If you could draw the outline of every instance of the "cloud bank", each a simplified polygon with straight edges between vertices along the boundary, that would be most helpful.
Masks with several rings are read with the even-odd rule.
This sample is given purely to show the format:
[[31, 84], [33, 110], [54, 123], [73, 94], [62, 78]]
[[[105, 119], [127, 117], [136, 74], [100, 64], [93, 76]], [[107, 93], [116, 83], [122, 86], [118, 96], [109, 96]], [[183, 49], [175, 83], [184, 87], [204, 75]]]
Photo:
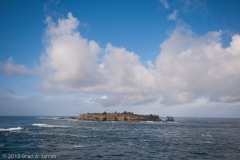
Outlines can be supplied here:
[[[207, 99], [206, 103], [212, 102], [223, 103], [229, 103], [240, 102], [240, 92], [239, 88], [240, 76], [240, 35], [237, 34], [232, 37], [229, 47], [223, 48], [221, 44], [221, 31], [213, 31], [200, 36], [193, 33], [187, 25], [179, 23], [166, 40], [159, 45], [161, 51], [154, 62], [147, 60], [148, 67], [145, 67], [137, 54], [122, 47], [116, 47], [110, 43], [106, 44], [105, 48], [101, 48], [94, 40], [90, 40], [83, 38], [77, 29], [80, 22], [69, 13], [67, 18], [59, 19], [56, 23], [49, 17], [46, 19], [47, 27], [45, 31], [45, 44], [46, 48], [45, 52], [40, 58], [40, 72], [44, 75], [42, 86], [44, 92], [62, 93], [81, 92], [89, 94], [106, 95], [105, 98], [94, 98], [89, 101], [107, 107], [113, 106], [146, 104], [158, 102], [165, 105], [189, 104], [200, 99]], [[1, 63], [1, 67], [10, 77], [14, 73], [28, 73], [29, 70], [22, 66], [7, 67], [8, 63], [4, 64]], [[103, 54], [101, 60], [99, 54]], [[14, 68], [20, 68], [16, 71]]]

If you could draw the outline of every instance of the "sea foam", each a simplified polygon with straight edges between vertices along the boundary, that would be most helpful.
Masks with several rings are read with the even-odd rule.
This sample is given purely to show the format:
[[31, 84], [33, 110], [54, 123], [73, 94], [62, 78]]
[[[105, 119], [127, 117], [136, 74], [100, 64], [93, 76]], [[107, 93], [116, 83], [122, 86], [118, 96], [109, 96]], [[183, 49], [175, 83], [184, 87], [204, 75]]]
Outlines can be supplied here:
[[56, 125], [42, 124], [34, 124], [36, 123], [32, 124], [32, 126], [45, 127], [51, 127], [49, 128], [57, 127], [61, 128], [68, 127], [70, 126], [60, 125]]
[[8, 131], [21, 130], [23, 128], [19, 127], [14, 127], [12, 128], [0, 128], [0, 131]]

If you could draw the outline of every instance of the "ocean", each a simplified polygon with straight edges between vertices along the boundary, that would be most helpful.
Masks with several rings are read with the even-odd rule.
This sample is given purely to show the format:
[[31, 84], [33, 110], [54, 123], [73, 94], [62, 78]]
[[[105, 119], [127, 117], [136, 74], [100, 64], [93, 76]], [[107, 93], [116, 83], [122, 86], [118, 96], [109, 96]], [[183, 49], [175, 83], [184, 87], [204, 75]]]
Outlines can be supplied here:
[[186, 160], [197, 159], [235, 159], [240, 159], [240, 119], [226, 119], [204, 118], [175, 118], [175, 122], [88, 122], [71, 119], [60, 119], [57, 117], [0, 117], [0, 159], [60, 159], [64, 160], [87, 159], [153, 159], [182, 159]]

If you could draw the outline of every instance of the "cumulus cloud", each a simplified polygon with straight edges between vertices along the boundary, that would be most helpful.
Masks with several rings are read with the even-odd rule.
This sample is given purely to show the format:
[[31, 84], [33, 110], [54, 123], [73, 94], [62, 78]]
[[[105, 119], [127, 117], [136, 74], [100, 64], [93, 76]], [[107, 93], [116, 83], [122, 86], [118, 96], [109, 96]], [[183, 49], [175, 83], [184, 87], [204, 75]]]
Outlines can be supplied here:
[[46, 46], [46, 53], [41, 56], [41, 70], [48, 74], [45, 78], [46, 87], [48, 83], [49, 84], [56, 82], [73, 88], [77, 87], [86, 86], [93, 86], [101, 82], [101, 76], [98, 72], [98, 64], [97, 66], [98, 59], [97, 55], [100, 51], [100, 47], [98, 45], [95, 41], [89, 41], [81, 37], [79, 32], [76, 30], [79, 23], [77, 19], [73, 17], [70, 12], [67, 19], [59, 19], [56, 25], [49, 16], [46, 21], [48, 25], [46, 29], [46, 34], [45, 38]]
[[164, 6], [167, 10], [169, 7], [169, 5], [167, 0], [159, 0]]
[[161, 49], [161, 53], [157, 58], [157, 69], [160, 76], [159, 82], [161, 82], [161, 92], [164, 97], [163, 103], [168, 104], [173, 104], [186, 103], [201, 96], [209, 96], [210, 100], [221, 102], [232, 102], [240, 100], [239, 82], [240, 78], [240, 47], [236, 44], [240, 41], [240, 36], [238, 35], [233, 36], [229, 47], [225, 48], [221, 47], [221, 31], [210, 32], [202, 36], [195, 35], [189, 28], [181, 26], [175, 29], [169, 38], [160, 45]]
[[154, 69], [154, 65], [151, 60], [148, 60], [147, 63], [149, 69]]
[[125, 48], [119, 48], [115, 47], [110, 44], [107, 44], [105, 51], [106, 55], [105, 53], [102, 63], [103, 67], [102, 70], [108, 82], [105, 87], [106, 92], [110, 93], [127, 94], [137, 94], [141, 92], [142, 93], [149, 94], [150, 90], [154, 91], [154, 72], [156, 71], [146, 69], [142, 64], [140, 61], [139, 56], [132, 52], [127, 51]]
[[0, 70], [4, 72], [10, 77], [14, 77], [18, 75], [30, 75], [32, 76], [36, 74], [32, 71], [26, 68], [24, 65], [20, 64], [15, 64], [13, 59], [11, 56], [7, 61], [3, 62], [0, 62]]
[[172, 20], [176, 21], [177, 20], [177, 16], [178, 10], [174, 10], [172, 14], [171, 13], [168, 17], [167, 16], [168, 20]]
[[107, 44], [105, 49], [103, 49], [104, 55], [101, 61], [98, 59], [98, 55], [101, 49], [95, 41], [84, 39], [77, 30], [77, 28], [80, 22], [69, 13], [67, 19], [59, 19], [58, 23], [54, 23], [49, 17], [46, 21], [48, 25], [46, 29], [46, 35], [45, 39], [46, 43], [46, 53], [41, 56], [41, 68], [45, 75], [43, 85], [45, 91], [54, 92], [82, 92], [100, 94], [117, 94], [121, 95], [144, 94], [149, 94], [149, 90], [154, 90], [154, 79], [153, 75], [155, 71], [146, 69], [141, 63], [138, 56], [134, 52], [130, 52], [123, 48], [119, 48], [114, 46], [109, 43]]

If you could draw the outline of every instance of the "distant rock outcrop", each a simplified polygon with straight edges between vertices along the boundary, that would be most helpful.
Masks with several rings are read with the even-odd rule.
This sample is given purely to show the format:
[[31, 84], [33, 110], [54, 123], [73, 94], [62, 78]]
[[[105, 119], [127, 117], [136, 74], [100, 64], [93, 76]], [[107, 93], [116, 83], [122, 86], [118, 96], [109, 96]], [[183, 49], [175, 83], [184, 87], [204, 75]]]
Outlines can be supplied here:
[[166, 122], [167, 121], [174, 121], [174, 118], [170, 116], [167, 116]]
[[109, 113], [103, 112], [105, 113], [84, 114], [80, 114], [78, 118], [78, 120], [95, 121], [130, 121], [136, 122], [141, 121], [160, 121], [162, 120], [158, 117], [160, 116], [149, 114], [151, 115], [143, 115], [131, 114], [125, 113], [127, 114], [121, 113]]

